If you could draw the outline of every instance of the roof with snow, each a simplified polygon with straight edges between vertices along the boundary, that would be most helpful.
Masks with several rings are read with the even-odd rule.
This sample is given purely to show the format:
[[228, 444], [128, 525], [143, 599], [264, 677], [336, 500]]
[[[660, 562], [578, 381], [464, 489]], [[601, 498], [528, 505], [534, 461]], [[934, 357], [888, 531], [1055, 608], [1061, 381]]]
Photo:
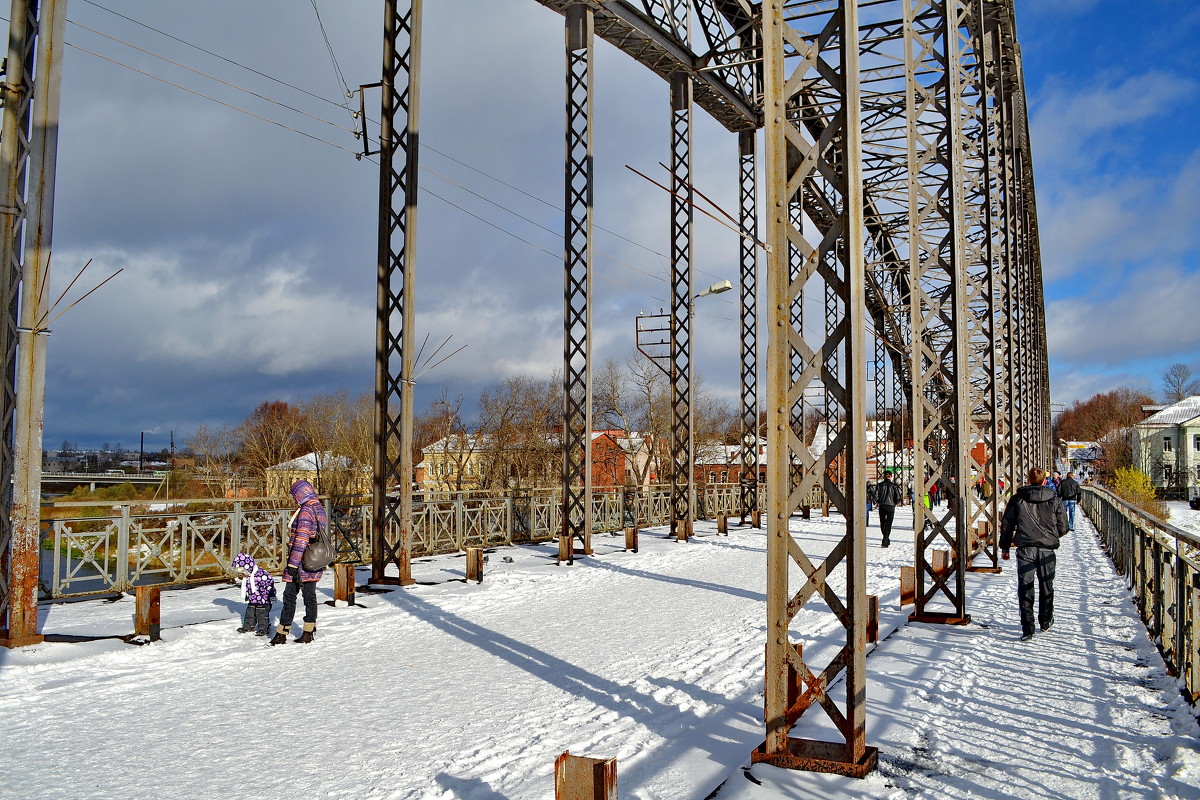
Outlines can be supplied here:
[[319, 453], [313, 452], [268, 468], [268, 470], [281, 471], [318, 471], [318, 469], [352, 469], [356, 467], [355, 462], [348, 457], [326, 451]]
[[1200, 395], [1192, 395], [1159, 411], [1137, 425], [1138, 427], [1145, 426], [1166, 426], [1186, 424], [1200, 417]]

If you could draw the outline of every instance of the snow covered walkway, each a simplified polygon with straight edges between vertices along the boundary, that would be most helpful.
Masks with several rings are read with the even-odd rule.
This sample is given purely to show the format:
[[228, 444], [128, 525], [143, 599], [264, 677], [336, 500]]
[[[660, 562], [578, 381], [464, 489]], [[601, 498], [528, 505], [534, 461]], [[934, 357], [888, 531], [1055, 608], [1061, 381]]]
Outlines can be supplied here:
[[[482, 585], [464, 583], [462, 557], [425, 558], [413, 565], [419, 587], [357, 597], [362, 608], [321, 607], [316, 643], [270, 648], [262, 638], [236, 634], [241, 607], [235, 588], [214, 586], [163, 594], [163, 642], [136, 648], [111, 638], [85, 643], [49, 643], [0, 654], [0, 798], [320, 797], [413, 800], [546, 800], [553, 797], [552, 764], [559, 752], [618, 759], [619, 796], [625, 800], [776, 800], [780, 798], [1200, 798], [1200, 731], [1139, 622], [1127, 594], [1085, 521], [1060, 550], [1055, 628], [1019, 643], [1014, 573], [968, 576], [970, 626], [911, 625], [898, 605], [898, 566], [912, 562], [911, 517], [900, 509], [891, 549], [878, 548], [878, 528], [872, 525], [868, 582], [881, 601], [881, 641], [868, 658], [868, 742], [880, 750], [879, 771], [862, 781], [748, 765], [748, 753], [761, 742], [765, 558], [763, 531], [734, 528], [727, 538], [698, 522], [696, 540], [684, 545], [644, 531], [640, 554], [621, 552], [619, 537], [596, 536], [597, 557], [556, 567], [550, 545], [492, 551]], [[132, 599], [45, 606], [41, 629], [50, 634], [124, 634], [132, 630]], [[811, 653], [835, 639], [832, 618], [806, 611], [793, 629]], [[807, 551], [831, 547], [839, 518], [793, 521]], [[333, 594], [328, 577], [319, 597]]]

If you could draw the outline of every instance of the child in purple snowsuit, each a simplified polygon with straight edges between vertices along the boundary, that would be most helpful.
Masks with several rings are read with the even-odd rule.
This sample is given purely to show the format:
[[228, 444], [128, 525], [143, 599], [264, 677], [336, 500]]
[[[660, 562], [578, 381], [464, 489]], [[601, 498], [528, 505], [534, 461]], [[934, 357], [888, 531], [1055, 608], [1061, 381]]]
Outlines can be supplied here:
[[276, 594], [275, 582], [271, 574], [259, 566], [249, 554], [242, 552], [233, 559], [233, 567], [242, 572], [242, 598], [247, 604], [243, 619], [243, 624], [237, 631], [242, 634], [254, 629], [257, 636], [265, 636], [269, 634], [270, 624], [270, 609]]

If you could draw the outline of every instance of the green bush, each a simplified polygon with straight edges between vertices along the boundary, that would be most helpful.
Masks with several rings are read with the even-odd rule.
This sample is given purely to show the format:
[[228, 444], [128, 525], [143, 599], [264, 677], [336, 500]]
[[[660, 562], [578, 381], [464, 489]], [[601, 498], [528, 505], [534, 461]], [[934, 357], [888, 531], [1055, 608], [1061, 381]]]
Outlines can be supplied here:
[[1166, 519], [1168, 515], [1167, 507], [1157, 496], [1149, 478], [1146, 474], [1135, 468], [1116, 468], [1112, 489], [1113, 493], [1133, 506], [1162, 520]]

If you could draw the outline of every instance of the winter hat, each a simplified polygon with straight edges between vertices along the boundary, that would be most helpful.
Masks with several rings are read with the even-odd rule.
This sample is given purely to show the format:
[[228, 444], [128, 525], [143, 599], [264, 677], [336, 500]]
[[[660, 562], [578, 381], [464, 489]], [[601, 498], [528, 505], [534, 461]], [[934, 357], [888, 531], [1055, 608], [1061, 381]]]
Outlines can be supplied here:
[[232, 561], [232, 565], [235, 569], [239, 569], [247, 571], [252, 571], [257, 564], [253, 558], [248, 553], [242, 552], [236, 555]]

